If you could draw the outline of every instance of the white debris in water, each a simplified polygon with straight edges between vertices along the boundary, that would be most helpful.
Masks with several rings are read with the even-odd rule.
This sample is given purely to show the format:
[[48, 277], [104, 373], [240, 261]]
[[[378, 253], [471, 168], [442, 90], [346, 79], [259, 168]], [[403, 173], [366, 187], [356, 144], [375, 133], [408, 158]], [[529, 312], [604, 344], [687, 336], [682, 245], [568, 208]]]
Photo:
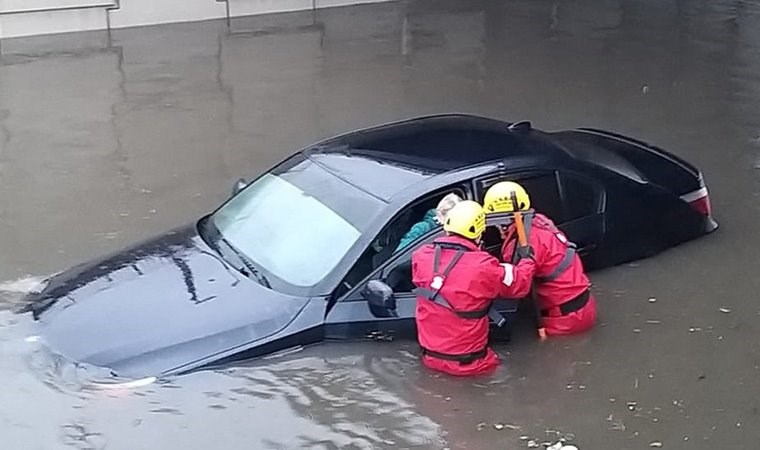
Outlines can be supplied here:
[[504, 425], [500, 423], [497, 423], [493, 425], [496, 430], [502, 430], [504, 429]]
[[731, 310], [727, 308], [723, 307], [719, 308], [719, 311], [723, 313], [727, 313], [726, 314], [731, 312]]
[[615, 431], [623, 431], [627, 430], [625, 425], [621, 419], [615, 418], [613, 414], [611, 414], [607, 417], [607, 421], [611, 423], [611, 429]]
[[94, 382], [92, 386], [102, 389], [112, 389], [116, 390], [125, 389], [130, 389], [144, 387], [150, 385], [154, 383], [158, 380], [155, 376], [145, 378], [123, 382], [117, 382], [113, 383], [109, 382], [103, 383]]
[[642, 93], [646, 94], [648, 93], [650, 89], [648, 85], [643, 85], [642, 89]]
[[[546, 450], [580, 450], [575, 445], [565, 444], [563, 440], [561, 440], [553, 444], [545, 443], [542, 445], [546, 447]], [[530, 443], [529, 446], [530, 448]]]
[[649, 446], [655, 448], [660, 448], [664, 445], [662, 443], [658, 441], [653, 441], [655, 442], [651, 442]]
[[654, 303], [658, 300], [654, 297], [650, 297], [648, 300], [649, 303]]
[[540, 446], [537, 441], [533, 440], [529, 440], [527, 444], [528, 448], [536, 448], [540, 447]]
[[515, 425], [507, 423], [508, 424], [499, 424], [504, 428], [510, 430], [519, 430], [522, 428], [519, 426]]

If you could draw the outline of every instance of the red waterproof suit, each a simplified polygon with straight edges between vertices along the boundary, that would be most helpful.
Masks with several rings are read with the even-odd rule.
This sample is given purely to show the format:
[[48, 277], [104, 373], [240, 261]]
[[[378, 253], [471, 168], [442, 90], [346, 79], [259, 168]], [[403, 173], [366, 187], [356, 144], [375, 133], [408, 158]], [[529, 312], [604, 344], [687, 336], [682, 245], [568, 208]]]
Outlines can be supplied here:
[[416, 322], [419, 342], [423, 350], [423, 364], [432, 369], [459, 376], [482, 375], [498, 367], [499, 357], [488, 347], [489, 321], [487, 313], [494, 299], [498, 297], [518, 298], [520, 292], [529, 292], [534, 261], [525, 259], [516, 267], [500, 264], [498, 259], [481, 250], [472, 241], [456, 236], [449, 236], [417, 249], [412, 256], [412, 279], [417, 288]]
[[[533, 248], [535, 265], [531, 267], [536, 272], [529, 274], [535, 277], [535, 293], [542, 312], [542, 322], [548, 335], [563, 335], [579, 333], [590, 329], [596, 321], [597, 309], [595, 300], [589, 291], [590, 282], [584, 271], [581, 260], [575, 252], [573, 246], [551, 220], [542, 214], [526, 213], [524, 217], [528, 243]], [[515, 261], [516, 230], [514, 225], [509, 226], [502, 249], [503, 261]]]

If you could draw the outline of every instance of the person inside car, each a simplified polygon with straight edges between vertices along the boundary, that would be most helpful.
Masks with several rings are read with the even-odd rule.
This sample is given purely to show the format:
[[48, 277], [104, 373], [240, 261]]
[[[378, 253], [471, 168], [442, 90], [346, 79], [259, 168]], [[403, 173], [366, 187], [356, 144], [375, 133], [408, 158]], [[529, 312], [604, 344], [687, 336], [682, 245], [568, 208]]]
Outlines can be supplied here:
[[423, 364], [428, 368], [457, 376], [471, 376], [489, 373], [499, 365], [499, 356], [488, 346], [489, 328], [489, 313], [494, 299], [499, 297], [518, 298], [527, 295], [530, 289], [534, 263], [532, 259], [524, 259], [514, 266], [508, 263], [500, 264], [499, 260], [480, 248], [481, 238], [485, 228], [485, 214], [481, 205], [471, 200], [463, 200], [455, 205], [448, 213], [442, 227], [447, 235], [415, 250], [412, 255], [412, 279], [417, 300], [415, 320], [417, 325], [418, 340], [421, 347]]
[[596, 300], [589, 290], [591, 285], [575, 247], [548, 217], [530, 209], [530, 199], [525, 189], [516, 182], [504, 181], [495, 184], [489, 188], [484, 197], [484, 207], [486, 214], [509, 213], [521, 212], [523, 219], [523, 226], [528, 248], [520, 247], [515, 221], [501, 227], [503, 242], [501, 253], [502, 260], [514, 264], [525, 258], [535, 261], [535, 265], [529, 266], [534, 272], [530, 274], [534, 280], [533, 301], [537, 302], [540, 313], [538, 319], [540, 328], [544, 329], [547, 336], [575, 334], [583, 332], [593, 327], [597, 316]]
[[447, 213], [458, 203], [462, 201], [461, 197], [454, 193], [449, 193], [440, 200], [436, 208], [427, 211], [421, 221], [414, 224], [401, 239], [393, 253], [397, 252], [403, 249], [423, 235], [444, 223]]

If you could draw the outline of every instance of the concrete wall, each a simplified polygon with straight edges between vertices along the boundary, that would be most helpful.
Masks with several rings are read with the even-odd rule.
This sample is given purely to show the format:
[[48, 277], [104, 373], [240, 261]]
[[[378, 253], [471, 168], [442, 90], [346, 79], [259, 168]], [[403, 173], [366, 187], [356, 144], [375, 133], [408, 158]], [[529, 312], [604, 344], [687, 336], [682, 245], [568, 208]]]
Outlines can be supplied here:
[[[0, 38], [4, 38], [78, 31], [98, 30], [107, 28], [109, 19], [112, 28], [118, 28], [176, 22], [198, 21], [226, 17], [226, 5], [213, 0], [6, 0], [0, 0]], [[230, 13], [233, 17], [251, 15], [350, 5], [364, 3], [375, 3], [391, 0], [229, 0]], [[109, 6], [118, 8], [109, 11]]]

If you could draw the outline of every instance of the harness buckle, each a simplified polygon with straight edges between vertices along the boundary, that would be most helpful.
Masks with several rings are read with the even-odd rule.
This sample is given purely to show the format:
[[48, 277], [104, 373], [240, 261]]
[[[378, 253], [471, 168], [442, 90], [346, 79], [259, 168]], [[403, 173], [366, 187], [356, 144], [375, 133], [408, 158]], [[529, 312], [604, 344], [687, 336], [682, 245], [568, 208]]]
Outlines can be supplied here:
[[444, 281], [444, 277], [440, 276], [435, 276], [432, 281], [430, 287], [435, 290], [440, 290], [442, 287]]

